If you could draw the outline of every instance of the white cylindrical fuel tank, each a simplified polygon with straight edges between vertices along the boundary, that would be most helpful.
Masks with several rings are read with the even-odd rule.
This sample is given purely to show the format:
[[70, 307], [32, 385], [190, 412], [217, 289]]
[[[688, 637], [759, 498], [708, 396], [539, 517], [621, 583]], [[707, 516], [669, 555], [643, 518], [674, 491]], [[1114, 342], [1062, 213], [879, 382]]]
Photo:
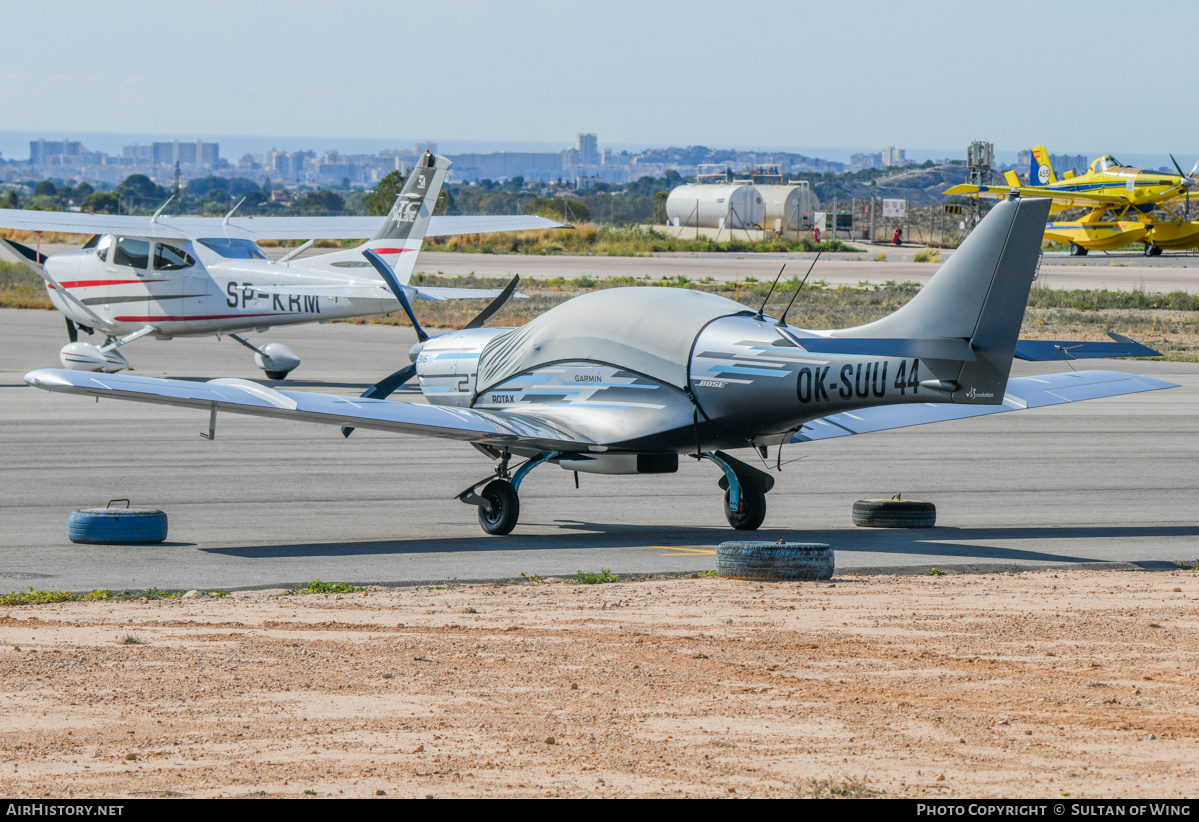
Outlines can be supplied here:
[[754, 186], [749, 184], [687, 184], [673, 189], [666, 200], [666, 217], [671, 224], [692, 227], [723, 228], [756, 228], [761, 224], [765, 214], [763, 199]]
[[814, 195], [805, 183], [800, 185], [758, 185], [757, 188], [763, 200], [765, 210], [763, 227], [768, 230], [781, 231], [792, 231], [805, 228], [812, 223], [812, 214], [820, 208], [818, 197]]

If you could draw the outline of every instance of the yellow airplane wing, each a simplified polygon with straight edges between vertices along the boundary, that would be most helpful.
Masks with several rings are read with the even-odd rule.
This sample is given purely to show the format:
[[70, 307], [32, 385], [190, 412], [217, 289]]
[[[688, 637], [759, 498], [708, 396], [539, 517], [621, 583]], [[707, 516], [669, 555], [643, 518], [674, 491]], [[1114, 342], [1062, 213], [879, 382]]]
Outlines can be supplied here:
[[1046, 187], [1034, 186], [983, 186], [967, 184], [960, 184], [945, 191], [945, 195], [958, 195], [975, 196], [1000, 199], [1006, 197], [1014, 188], [1024, 197], [1047, 197], [1081, 206], [1092, 205], [1098, 203], [1114, 205], [1125, 205], [1130, 201], [1123, 196], [1117, 195], [1087, 192], [1068, 192]]
[[1015, 188], [1023, 197], [1048, 197], [1058, 201], [1083, 206], [1099, 203], [1114, 205], [1126, 205], [1130, 202], [1128, 198], [1118, 195], [1084, 192], [1063, 191], [1047, 187], [1033, 186], [1022, 186], [1014, 187], [1009, 185], [995, 186], [983, 186], [968, 184], [960, 184], [945, 191], [945, 195], [961, 195], [992, 198], [1004, 198]]

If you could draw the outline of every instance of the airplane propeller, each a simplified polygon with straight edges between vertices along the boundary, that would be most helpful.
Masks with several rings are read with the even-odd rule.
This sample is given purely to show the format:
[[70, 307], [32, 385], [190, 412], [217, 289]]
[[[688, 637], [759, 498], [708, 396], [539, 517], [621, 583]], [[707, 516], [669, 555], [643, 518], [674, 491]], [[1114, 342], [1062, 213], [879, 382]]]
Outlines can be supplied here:
[[1190, 189], [1196, 185], [1195, 177], [1199, 170], [1199, 160], [1197, 160], [1189, 175], [1184, 173], [1171, 153], [1169, 156], [1174, 164], [1181, 178], [1181, 184], [1185, 193], [1185, 217], [1188, 222], [1190, 219]]
[[[363, 254], [373, 267], [378, 271], [397, 298], [416, 331], [418, 342], [410, 351], [412, 363], [398, 370], [369, 388], [362, 394], [360, 398], [384, 399], [416, 375], [416, 359], [422, 345], [430, 338], [418, 321], [403, 288], [388, 265], [374, 250], [366, 249]], [[508, 284], [483, 310], [465, 325], [461, 329], [472, 329], [480, 327], [497, 312], [515, 291], [520, 279], [518, 274]], [[347, 426], [341, 428], [344, 437], [348, 437], [355, 428]]]

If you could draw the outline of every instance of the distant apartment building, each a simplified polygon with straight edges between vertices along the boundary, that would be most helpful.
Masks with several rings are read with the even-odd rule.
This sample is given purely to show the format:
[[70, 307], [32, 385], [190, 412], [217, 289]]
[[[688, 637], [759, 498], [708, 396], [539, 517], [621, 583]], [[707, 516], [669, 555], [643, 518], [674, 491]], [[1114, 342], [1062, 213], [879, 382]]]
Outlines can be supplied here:
[[77, 141], [48, 141], [44, 139], [30, 141], [30, 164], [35, 165], [48, 165], [54, 162], [54, 158], [69, 157], [79, 157], [84, 151], [81, 143]]
[[459, 181], [476, 181], [484, 179], [499, 180], [521, 176], [527, 180], [552, 181], [561, 178], [564, 170], [562, 153], [510, 152], [460, 154], [447, 156], [453, 164], [454, 177]]
[[894, 147], [885, 147], [881, 153], [881, 164], [883, 168], [896, 167], [907, 165], [906, 152], [904, 149], [898, 149]]
[[155, 142], [150, 145], [153, 165], [174, 167], [176, 164], [194, 166], [212, 166], [217, 162], [219, 155], [219, 143], [205, 143], [199, 140], [183, 142], [177, 140], [168, 142]]
[[592, 166], [599, 165], [601, 157], [598, 147], [598, 143], [596, 134], [590, 133], [579, 133], [577, 136], [576, 149], [578, 156], [578, 164], [585, 166]]
[[851, 155], [848, 170], [852, 172], [883, 167], [882, 157], [882, 153], [871, 154], [857, 153]]

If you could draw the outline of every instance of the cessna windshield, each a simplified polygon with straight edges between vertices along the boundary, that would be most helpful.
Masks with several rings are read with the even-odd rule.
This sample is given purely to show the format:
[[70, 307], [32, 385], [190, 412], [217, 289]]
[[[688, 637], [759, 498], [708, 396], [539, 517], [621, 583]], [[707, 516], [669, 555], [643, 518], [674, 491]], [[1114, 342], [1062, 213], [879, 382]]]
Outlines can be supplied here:
[[202, 238], [197, 241], [226, 259], [258, 259], [270, 261], [272, 259], [252, 241], [243, 239], [221, 238]]

